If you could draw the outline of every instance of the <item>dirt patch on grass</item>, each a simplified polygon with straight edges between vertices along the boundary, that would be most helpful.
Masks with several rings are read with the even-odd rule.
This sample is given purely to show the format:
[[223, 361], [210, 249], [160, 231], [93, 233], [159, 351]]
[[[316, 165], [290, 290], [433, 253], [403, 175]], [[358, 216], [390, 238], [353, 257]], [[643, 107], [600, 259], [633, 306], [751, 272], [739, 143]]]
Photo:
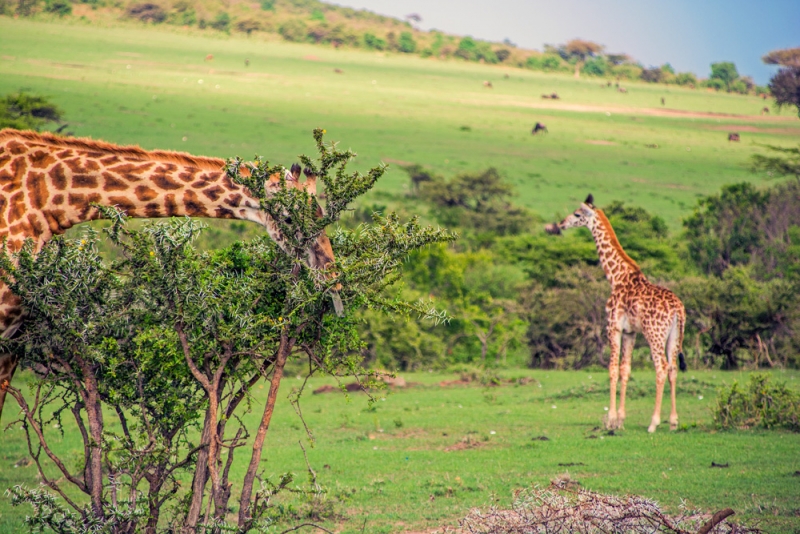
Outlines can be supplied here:
[[445, 448], [444, 451], [446, 452], [450, 452], [468, 450], [483, 447], [485, 443], [477, 440], [469, 436], [466, 436], [458, 442]]
[[302, 60], [313, 61], [320, 61], [320, 59], [318, 56], [311, 54], [303, 56]]

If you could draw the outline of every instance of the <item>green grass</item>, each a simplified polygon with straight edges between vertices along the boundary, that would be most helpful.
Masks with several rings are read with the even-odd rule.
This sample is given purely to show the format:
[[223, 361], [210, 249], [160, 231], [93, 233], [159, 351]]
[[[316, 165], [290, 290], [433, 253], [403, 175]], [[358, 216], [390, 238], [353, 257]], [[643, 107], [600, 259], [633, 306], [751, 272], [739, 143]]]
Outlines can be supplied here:
[[[674, 512], [683, 498], [691, 506], [713, 511], [732, 506], [740, 520], [759, 521], [768, 532], [790, 532], [800, 527], [800, 477], [792, 475], [800, 469], [800, 435], [777, 431], [716, 431], [711, 422], [716, 385], [747, 380], [746, 374], [691, 370], [679, 377], [679, 415], [686, 430], [672, 433], [664, 423], [653, 436], [646, 432], [653, 405], [654, 376], [649, 370], [634, 371], [632, 387], [644, 395], [630, 398], [626, 429], [611, 437], [597, 430], [608, 404], [606, 371], [580, 372], [536, 371], [505, 371], [506, 378], [531, 377], [537, 380], [524, 386], [482, 387], [438, 387], [439, 381], [457, 378], [453, 375], [423, 373], [404, 376], [418, 386], [392, 392], [371, 410], [363, 394], [352, 394], [348, 402], [341, 393], [303, 396], [303, 414], [318, 440], [313, 448], [307, 447], [310, 462], [345, 518], [330, 524], [346, 532], [359, 532], [366, 518], [366, 532], [397, 532], [453, 524], [473, 506], [509, 505], [515, 489], [544, 484], [566, 472], [588, 489], [606, 493], [646, 495]], [[268, 477], [292, 470], [302, 482], [306, 468], [298, 442], [305, 439], [300, 421], [284, 397], [302, 382], [292, 377], [285, 379], [265, 449], [263, 469]], [[0, 456], [0, 488], [20, 483], [36, 484], [34, 466], [12, 468], [13, 463], [26, 455], [20, 429], [5, 430]], [[55, 449], [75, 465], [79, 459], [79, 435], [68, 425], [63, 439], [56, 440]], [[0, 532], [16, 532], [26, 509], [11, 509], [7, 500], [0, 500]], [[253, 413], [244, 419], [247, 425], [256, 427], [267, 387], [257, 390]], [[774, 372], [774, 377], [796, 388], [800, 382], [799, 372]], [[445, 451], [466, 437], [480, 444], [476, 449]], [[247, 458], [240, 452], [233, 471], [241, 478]], [[330, 379], [311, 379], [309, 389], [331, 383]], [[711, 469], [711, 462], [730, 464], [728, 469]], [[9, 422], [12, 411], [8, 405], [5, 422]], [[569, 468], [560, 464], [583, 463]]]
[[[65, 111], [74, 133], [151, 148], [174, 149], [221, 157], [262, 155], [275, 162], [290, 164], [299, 152], [313, 153], [312, 127], [326, 127], [329, 137], [359, 151], [358, 168], [365, 169], [380, 161], [420, 163], [446, 175], [495, 165], [517, 187], [517, 200], [547, 218], [571, 209], [591, 191], [601, 206], [618, 199], [639, 205], [665, 218], [674, 230], [702, 196], [716, 192], [723, 184], [744, 180], [761, 181], [743, 167], [761, 142], [790, 146], [800, 137], [800, 123], [789, 109], [765, 118], [757, 115], [766, 102], [754, 97], [644, 84], [627, 84], [628, 94], [620, 94], [597, 79], [582, 79], [452, 61], [440, 61], [243, 38], [212, 38], [183, 30], [157, 31], [136, 26], [100, 28], [79, 23], [58, 24], [0, 18], [0, 94], [25, 87], [51, 96]], [[406, 190], [408, 178], [395, 164], [370, 198], [382, 202]], [[671, 110], [747, 115], [751, 117], [652, 116], [644, 113], [661, 108], [661, 96]], [[548, 124], [549, 135], [530, 136], [530, 129], [537, 120]], [[742, 143], [728, 143], [727, 131], [740, 131]], [[554, 104], [539, 97], [555, 90], [562, 98]], [[482, 80], [492, 80], [494, 89], [483, 88]], [[215, 60], [203, 61], [210, 52]]]

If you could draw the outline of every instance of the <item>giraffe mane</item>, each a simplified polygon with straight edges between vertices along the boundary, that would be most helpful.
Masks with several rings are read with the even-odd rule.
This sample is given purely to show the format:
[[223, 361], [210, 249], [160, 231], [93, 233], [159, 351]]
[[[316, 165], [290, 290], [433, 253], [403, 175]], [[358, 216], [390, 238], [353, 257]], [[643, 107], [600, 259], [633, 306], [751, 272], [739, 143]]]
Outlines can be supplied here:
[[618, 253], [621, 258], [632, 267], [637, 270], [641, 270], [637, 263], [629, 256], [627, 254], [622, 247], [610, 222], [602, 210], [596, 207], [595, 212], [600, 222], [604, 227], [610, 239], [611, 245]]
[[182, 152], [160, 150], [148, 151], [138, 146], [120, 146], [100, 140], [96, 140], [89, 138], [66, 138], [47, 132], [40, 133], [32, 131], [23, 131], [7, 128], [0, 131], [0, 143], [13, 138], [42, 143], [62, 148], [69, 148], [107, 153], [143, 161], [157, 160], [175, 163], [181, 165], [193, 166], [203, 169], [221, 171], [226, 162], [222, 159], [202, 156], [195, 156]]

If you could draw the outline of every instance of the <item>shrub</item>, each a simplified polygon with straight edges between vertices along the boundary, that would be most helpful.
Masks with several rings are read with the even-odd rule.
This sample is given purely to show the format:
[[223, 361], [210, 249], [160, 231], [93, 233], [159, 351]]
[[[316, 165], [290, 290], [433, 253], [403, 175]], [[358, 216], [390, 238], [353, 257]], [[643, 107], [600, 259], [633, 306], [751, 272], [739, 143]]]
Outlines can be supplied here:
[[657, 67], [652, 67], [643, 69], [640, 76], [643, 81], [650, 83], [658, 83], [662, 81], [664, 76], [664, 73], [661, 68]]
[[305, 23], [298, 19], [290, 19], [279, 27], [279, 32], [285, 40], [293, 42], [303, 42], [306, 38], [307, 32]]
[[398, 42], [398, 51], [405, 53], [413, 53], [416, 49], [416, 43], [411, 32], [401, 32]]
[[693, 73], [689, 72], [680, 73], [676, 74], [675, 79], [675, 83], [679, 85], [685, 86], [689, 86], [689, 85], [693, 86], [697, 85], [697, 78]]
[[265, 11], [274, 11], [275, 9], [275, 0], [261, 0], [260, 5], [261, 9]]
[[132, 5], [126, 10], [126, 17], [138, 20], [145, 23], [150, 22], [157, 24], [165, 21], [167, 17], [167, 14], [161, 6], [151, 3], [142, 3]]
[[28, 129], [38, 131], [50, 122], [58, 122], [62, 120], [63, 112], [59, 107], [48, 101], [46, 97], [21, 91], [16, 93], [11, 93], [0, 99], [0, 129], [8, 127], [24, 130]]
[[762, 427], [768, 429], [783, 428], [800, 433], [800, 393], [787, 387], [784, 382], [773, 382], [769, 374], [759, 374], [750, 375], [749, 382], [745, 389], [736, 381], [729, 387], [720, 388], [713, 411], [714, 422], [720, 427], [728, 429]]
[[67, 0], [46, 0], [45, 7], [45, 11], [62, 17], [68, 15], [72, 14], [72, 4]]
[[608, 64], [605, 59], [605, 58], [601, 56], [597, 56], [587, 60], [582, 69], [582, 71], [586, 74], [594, 76], [604, 76], [608, 71]]
[[237, 22], [236, 27], [237, 31], [244, 33], [248, 35], [255, 31], [259, 31], [263, 29], [261, 22], [255, 19], [245, 19]]
[[386, 40], [378, 37], [371, 33], [368, 32], [364, 34], [363, 39], [365, 47], [369, 49], [381, 51], [387, 49], [387, 44]]
[[454, 54], [455, 55], [469, 61], [477, 61], [482, 60], [489, 63], [498, 63], [498, 58], [488, 43], [480, 41], [475, 41], [472, 37], [466, 36], [460, 40], [458, 47]]
[[209, 25], [214, 29], [224, 32], [229, 32], [231, 23], [231, 18], [228, 13], [223, 11], [219, 13], [215, 18]]
[[509, 50], [505, 49], [500, 49], [494, 52], [499, 62], [503, 62], [510, 57], [511, 53]]
[[526, 68], [534, 70], [551, 71], [555, 71], [562, 68], [563, 62], [560, 57], [554, 54], [546, 54], [539, 56], [532, 56], [528, 57], [525, 64]]

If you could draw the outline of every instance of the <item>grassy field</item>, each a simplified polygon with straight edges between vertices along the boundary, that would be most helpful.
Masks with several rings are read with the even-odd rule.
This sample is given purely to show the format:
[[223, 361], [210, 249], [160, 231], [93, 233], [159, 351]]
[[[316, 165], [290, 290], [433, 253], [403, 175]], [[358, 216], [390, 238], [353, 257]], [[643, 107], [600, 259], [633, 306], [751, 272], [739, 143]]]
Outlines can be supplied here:
[[[788, 146], [800, 139], [800, 123], [790, 109], [760, 117], [759, 112], [768, 103], [753, 97], [646, 84], [628, 84], [626, 95], [606, 86], [605, 80], [573, 78], [508, 68], [432, 60], [242, 38], [212, 38], [177, 29], [166, 32], [131, 26], [101, 28], [80, 24], [57, 24], [0, 17], [0, 94], [24, 88], [50, 95], [65, 111], [74, 133], [116, 142], [223, 157], [260, 154], [275, 162], [290, 163], [298, 152], [313, 153], [312, 127], [326, 127], [329, 138], [358, 150], [361, 170], [382, 161], [420, 163], [446, 175], [495, 165], [517, 187], [518, 201], [548, 219], [573, 207], [591, 191], [601, 206], [615, 199], [634, 203], [664, 217], [673, 230], [696, 203], [697, 197], [715, 192], [725, 183], [760, 179], [743, 168], [759, 142]], [[386, 203], [407, 188], [408, 177], [395, 165], [371, 196], [371, 201]], [[549, 126], [549, 135], [530, 136], [531, 127], [539, 120]], [[741, 133], [742, 143], [728, 143], [729, 130]], [[556, 92], [562, 97], [559, 101], [542, 100], [540, 94]], [[483, 87], [483, 80], [493, 81], [493, 89]]]
[[[309, 448], [299, 420], [284, 396], [302, 383], [293, 377], [284, 380], [278, 406], [265, 449], [263, 471], [272, 478], [285, 471], [295, 472], [300, 483], [305, 477], [305, 466], [298, 440], [304, 440], [311, 464], [342, 518], [326, 525], [341, 532], [362, 532], [381, 533], [408, 532], [455, 524], [472, 506], [509, 505], [514, 490], [538, 484], [546, 486], [552, 478], [567, 473], [587, 489], [617, 494], [634, 493], [655, 499], [674, 512], [684, 498], [689, 506], [714, 511], [728, 506], [736, 509], [737, 518], [758, 521], [767, 532], [796, 532], [800, 525], [800, 477], [793, 474], [800, 469], [800, 435], [777, 431], [716, 432], [710, 420], [716, 385], [746, 378], [746, 374], [694, 371], [681, 375], [679, 385], [679, 414], [685, 430], [673, 433], [663, 424], [653, 436], [646, 432], [653, 404], [654, 376], [649, 370], [634, 372], [626, 429], [611, 437], [598, 430], [607, 403], [607, 372], [596, 372], [506, 371], [505, 379], [534, 378], [530, 383], [485, 389], [477, 385], [441, 387], [438, 383], [458, 376], [424, 373], [404, 376], [416, 386], [392, 391], [370, 409], [364, 394], [353, 394], [347, 401], [341, 393], [303, 396], [303, 412], [317, 440], [314, 448]], [[36, 484], [35, 466], [12, 468], [13, 463], [26, 456], [21, 429], [5, 430], [0, 455], [0, 488], [20, 483]], [[0, 532], [19, 531], [26, 509], [12, 509], [6, 499], [0, 499]], [[67, 426], [64, 438], [56, 442], [56, 450], [74, 464], [82, 455], [77, 432]], [[266, 392], [264, 388], [245, 424], [256, 426]], [[799, 372], [774, 372], [774, 378], [798, 387]], [[240, 452], [233, 470], [243, 474], [246, 457]], [[311, 379], [309, 389], [332, 383], [329, 379]], [[710, 468], [712, 462], [730, 464], [727, 469]], [[6, 421], [13, 412], [7, 406]]]

